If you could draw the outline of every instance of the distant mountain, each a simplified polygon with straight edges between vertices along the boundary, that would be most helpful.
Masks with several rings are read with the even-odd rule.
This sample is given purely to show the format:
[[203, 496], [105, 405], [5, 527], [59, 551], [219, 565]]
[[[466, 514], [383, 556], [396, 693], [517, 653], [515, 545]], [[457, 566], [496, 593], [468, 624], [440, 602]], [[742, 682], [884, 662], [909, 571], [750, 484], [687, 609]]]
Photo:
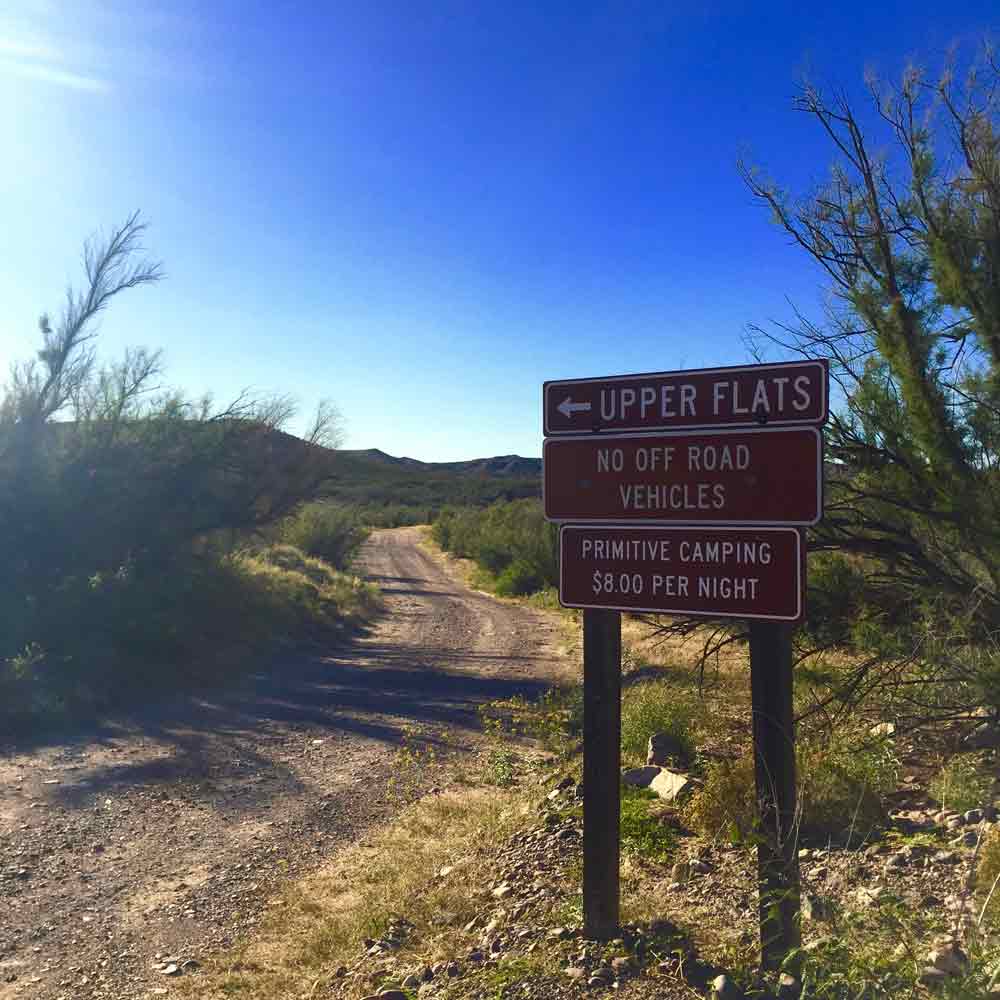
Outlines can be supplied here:
[[466, 476], [486, 476], [524, 478], [540, 477], [542, 467], [540, 459], [509, 455], [463, 461], [438, 463], [421, 461], [413, 458], [392, 456], [379, 449], [365, 449], [363, 450], [341, 450], [339, 455], [369, 459], [375, 463], [383, 463], [399, 468], [404, 468], [432, 473], [450, 473]]
[[541, 460], [513, 455], [500, 456], [457, 462], [424, 462], [413, 458], [393, 456], [379, 449], [338, 450], [333, 457], [333, 473], [322, 492], [332, 500], [363, 506], [417, 508], [421, 519], [429, 519], [434, 511], [447, 504], [485, 505], [497, 500], [512, 500], [527, 497], [539, 497], [541, 493]]
[[440, 463], [439, 467], [459, 474], [470, 475], [525, 478], [540, 477], [542, 469], [541, 459], [527, 458], [515, 455], [508, 455], [460, 462]]

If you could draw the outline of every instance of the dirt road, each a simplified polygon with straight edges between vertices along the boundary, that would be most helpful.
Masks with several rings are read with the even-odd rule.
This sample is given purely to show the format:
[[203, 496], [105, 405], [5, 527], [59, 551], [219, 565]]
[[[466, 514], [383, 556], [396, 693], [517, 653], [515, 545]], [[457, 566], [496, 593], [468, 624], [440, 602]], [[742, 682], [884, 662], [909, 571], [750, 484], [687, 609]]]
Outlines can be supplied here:
[[418, 546], [417, 528], [376, 532], [363, 550], [360, 567], [385, 590], [387, 611], [364, 635], [320, 654], [290, 654], [232, 689], [172, 700], [98, 729], [36, 746], [0, 749], [0, 998], [125, 998], [167, 995], [171, 980], [155, 968], [163, 959], [195, 960], [252, 928], [277, 887], [400, 806], [390, 786], [404, 733], [418, 730], [448, 751], [470, 746], [476, 739], [476, 706], [487, 699], [540, 692], [562, 671], [554, 616], [504, 604], [469, 589]]

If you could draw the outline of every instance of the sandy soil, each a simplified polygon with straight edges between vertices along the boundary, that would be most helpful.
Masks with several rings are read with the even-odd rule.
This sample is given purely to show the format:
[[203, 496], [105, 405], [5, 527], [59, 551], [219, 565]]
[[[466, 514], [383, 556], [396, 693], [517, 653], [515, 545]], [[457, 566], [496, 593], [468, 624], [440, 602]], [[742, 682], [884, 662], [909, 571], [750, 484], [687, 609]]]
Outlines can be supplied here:
[[471, 748], [477, 739], [477, 704], [490, 699], [540, 692], [565, 671], [557, 616], [501, 602], [467, 588], [457, 572], [419, 547], [419, 528], [377, 531], [363, 549], [359, 565], [385, 591], [387, 612], [362, 635], [331, 650], [288, 654], [229, 689], [174, 699], [95, 728], [26, 746], [0, 748], [0, 998], [126, 998], [165, 995], [172, 980], [157, 970], [163, 959], [196, 960], [252, 928], [275, 891], [400, 806], [389, 787], [400, 745], [415, 731], [447, 752]]

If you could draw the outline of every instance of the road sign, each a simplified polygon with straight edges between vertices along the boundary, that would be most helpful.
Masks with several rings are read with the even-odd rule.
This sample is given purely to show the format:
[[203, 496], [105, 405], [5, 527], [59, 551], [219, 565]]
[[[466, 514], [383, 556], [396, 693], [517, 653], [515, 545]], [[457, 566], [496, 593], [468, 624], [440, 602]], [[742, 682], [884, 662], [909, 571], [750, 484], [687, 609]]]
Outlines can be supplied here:
[[828, 364], [819, 360], [597, 378], [550, 381], [543, 384], [543, 431], [548, 436], [614, 431], [644, 431], [745, 426], [822, 425], [828, 417]]
[[817, 523], [822, 514], [823, 482], [822, 444], [819, 430], [809, 427], [664, 434], [601, 435], [547, 439], [543, 446], [543, 495], [545, 515], [551, 521], [602, 523], [666, 522], [730, 525], [809, 525]]
[[566, 525], [560, 530], [560, 602], [567, 607], [784, 621], [798, 620], [804, 611], [804, 548], [799, 531], [793, 528], [714, 528], [643, 526], [621, 527]]
[[799, 527], [819, 522], [823, 504], [823, 448], [819, 427], [828, 419], [828, 366], [823, 360], [547, 382], [543, 386], [543, 500], [546, 519], [565, 523], [560, 532], [560, 601], [584, 609], [584, 935], [595, 939], [616, 936], [619, 909], [620, 611], [749, 618], [756, 790], [763, 837], [758, 847], [762, 964], [772, 969], [798, 947], [799, 882], [793, 825], [796, 801], [791, 626], [804, 612], [805, 546]]

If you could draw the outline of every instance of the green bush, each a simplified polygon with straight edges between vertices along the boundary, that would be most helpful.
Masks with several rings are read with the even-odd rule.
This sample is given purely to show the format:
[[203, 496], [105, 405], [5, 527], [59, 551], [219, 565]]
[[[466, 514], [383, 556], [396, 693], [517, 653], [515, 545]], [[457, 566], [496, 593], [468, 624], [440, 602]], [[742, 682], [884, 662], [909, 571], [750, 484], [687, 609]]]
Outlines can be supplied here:
[[885, 795], [896, 787], [898, 761], [891, 746], [885, 742], [872, 744], [861, 734], [845, 734], [841, 733], [826, 741], [800, 743], [797, 754], [798, 779], [802, 813], [802, 832], [819, 836], [847, 834], [850, 843], [858, 843], [887, 819], [884, 801]]
[[488, 755], [484, 769], [484, 782], [499, 787], [508, 787], [515, 783], [517, 757], [511, 749], [492, 749]]
[[558, 585], [558, 534], [555, 526], [545, 521], [540, 502], [531, 498], [506, 502], [497, 502], [484, 509], [447, 507], [440, 512], [432, 527], [432, 536], [442, 548], [458, 556], [474, 560], [478, 566], [495, 577], [494, 590], [503, 596], [525, 595]]
[[817, 552], [809, 556], [808, 575], [809, 589], [808, 612], [804, 630], [815, 643], [845, 645], [850, 643], [866, 591], [865, 576], [857, 562], [839, 553]]
[[735, 760], [712, 761], [706, 768], [703, 783], [682, 807], [681, 813], [685, 826], [709, 838], [723, 836], [733, 843], [749, 843], [757, 824], [757, 810], [753, 759], [748, 753]]
[[637, 855], [650, 860], [667, 861], [676, 847], [676, 837], [672, 829], [652, 808], [660, 801], [654, 792], [644, 789], [622, 786], [620, 803], [620, 826], [621, 848], [624, 853]]
[[583, 715], [583, 696], [581, 684], [564, 687], [553, 687], [537, 700], [530, 700], [518, 695], [505, 699], [488, 702], [480, 707], [479, 712], [484, 728], [492, 734], [509, 733], [539, 740], [549, 750], [567, 756], [572, 756], [576, 741], [582, 733]]
[[425, 506], [411, 506], [388, 503], [384, 504], [364, 504], [356, 507], [358, 522], [370, 528], [390, 528], [428, 524], [433, 521], [436, 512], [434, 508]]
[[279, 536], [283, 542], [324, 561], [337, 569], [346, 569], [369, 534], [368, 529], [361, 524], [356, 511], [322, 502], [312, 502], [303, 506], [281, 525]]
[[38, 348], [29, 360], [11, 365], [9, 380], [0, 389], [0, 524], [5, 548], [0, 563], [0, 712], [10, 717], [111, 700], [212, 672], [217, 655], [238, 659], [237, 651], [280, 630], [289, 597], [248, 578], [238, 562], [226, 557], [242, 540], [269, 531], [331, 475], [336, 414], [321, 404], [307, 441], [280, 430], [295, 413], [290, 400], [241, 397], [223, 410], [165, 389], [159, 354], [130, 348], [119, 361], [102, 362], [93, 354], [94, 323], [118, 293], [160, 280], [160, 266], [141, 260], [144, 225], [135, 214], [109, 236], [87, 244], [84, 290], [70, 291], [58, 318], [40, 317]]
[[446, 551], [473, 561], [494, 577], [493, 587], [500, 596], [511, 597], [534, 593], [559, 584], [558, 533], [555, 526], [546, 522], [540, 501], [527, 499], [495, 503], [485, 508], [463, 507], [444, 507], [431, 528], [433, 539]]
[[367, 617], [379, 607], [377, 589], [289, 546], [276, 546], [253, 553], [182, 558], [154, 573], [139, 567], [122, 567], [118, 572], [66, 579], [44, 604], [36, 604], [24, 631], [44, 638], [44, 648], [36, 642], [0, 666], [0, 716], [10, 728], [21, 728], [60, 711], [76, 714], [100, 711], [148, 693], [209, 682], [254, 659], [277, 642], [294, 641], [312, 629], [330, 627], [346, 619]]
[[[849, 843], [857, 844], [886, 819], [884, 796], [895, 788], [898, 764], [892, 750], [883, 743], [872, 746], [861, 740], [842, 736], [826, 742], [801, 742], [797, 748], [797, 775], [800, 817], [798, 834], [826, 839], [845, 837]], [[704, 782], [683, 810], [685, 821], [693, 830], [714, 837], [723, 832], [732, 842], [746, 842], [752, 839], [757, 823], [754, 761], [749, 751], [734, 761], [714, 762], [707, 767]]]
[[545, 585], [536, 568], [523, 559], [518, 559], [505, 568], [497, 579], [495, 586], [496, 593], [501, 596], [517, 596], [531, 594], [542, 590]]
[[656, 733], [666, 733], [678, 744], [683, 759], [677, 763], [688, 764], [693, 760], [695, 749], [694, 730], [698, 720], [705, 714], [705, 706], [695, 693], [681, 689], [665, 681], [650, 680], [629, 686], [623, 691], [621, 726], [622, 751], [625, 755], [645, 760], [649, 737]]
[[19, 654], [0, 662], [0, 713], [10, 717], [22, 717], [32, 714], [45, 706], [44, 701], [44, 689], [42, 683], [45, 655], [43, 649], [36, 643], [29, 643]]

